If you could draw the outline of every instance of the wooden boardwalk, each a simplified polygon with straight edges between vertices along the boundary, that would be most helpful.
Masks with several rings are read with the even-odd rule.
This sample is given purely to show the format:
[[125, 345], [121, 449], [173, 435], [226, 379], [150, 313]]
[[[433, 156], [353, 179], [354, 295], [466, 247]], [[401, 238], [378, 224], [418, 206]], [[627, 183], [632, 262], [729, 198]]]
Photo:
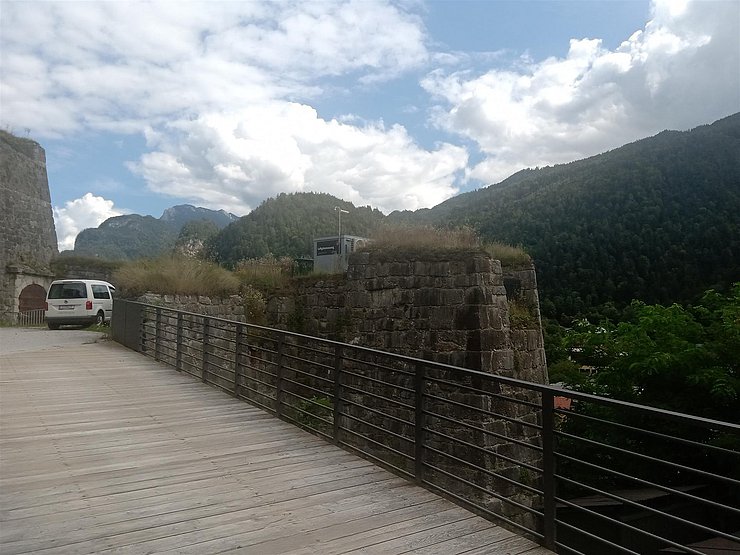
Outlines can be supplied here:
[[343, 553], [516, 554], [542, 555], [550, 552], [374, 465], [202, 383], [110, 341], [83, 344], [80, 340], [49, 348], [49, 333], [57, 345], [64, 342], [66, 331], [21, 330], [12, 332], [38, 342], [38, 347], [11, 350], [11, 332], [0, 327], [0, 553], [170, 553], [337, 554]]

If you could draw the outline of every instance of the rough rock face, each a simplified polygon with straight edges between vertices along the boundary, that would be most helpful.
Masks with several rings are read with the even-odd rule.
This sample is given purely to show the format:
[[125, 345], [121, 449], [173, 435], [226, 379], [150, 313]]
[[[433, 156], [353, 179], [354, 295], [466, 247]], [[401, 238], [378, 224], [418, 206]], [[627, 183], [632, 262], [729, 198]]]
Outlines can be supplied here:
[[0, 130], [0, 220], [0, 319], [17, 310], [19, 296], [24, 287], [34, 283], [46, 286], [51, 274], [50, 269], [51, 258], [58, 253], [46, 168], [45, 152], [39, 144], [31, 140], [17, 137]]

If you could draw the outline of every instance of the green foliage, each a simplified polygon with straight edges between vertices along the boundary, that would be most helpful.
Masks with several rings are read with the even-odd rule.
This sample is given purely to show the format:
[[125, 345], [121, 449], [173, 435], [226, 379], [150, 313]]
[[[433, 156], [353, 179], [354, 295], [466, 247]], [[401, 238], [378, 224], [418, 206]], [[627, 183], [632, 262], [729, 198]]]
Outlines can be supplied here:
[[538, 326], [537, 314], [532, 307], [522, 300], [512, 300], [509, 304], [510, 327], [513, 329], [531, 329]]
[[327, 397], [319, 397], [315, 396], [308, 400], [299, 402], [297, 406], [298, 410], [294, 411], [297, 422], [305, 427], [323, 432], [323, 433], [331, 435], [333, 431], [333, 402]]
[[324, 193], [283, 193], [274, 198], [267, 199], [251, 213], [225, 228], [209, 242], [207, 247], [208, 257], [232, 269], [240, 260], [261, 258], [270, 255], [278, 257], [290, 256], [296, 258], [310, 255], [313, 248], [313, 240], [318, 237], [337, 235], [338, 221], [335, 205], [350, 212], [342, 217], [342, 234], [368, 236], [380, 225], [384, 218], [383, 213], [369, 207], [356, 207], [350, 203]]
[[176, 256], [167, 256], [155, 260], [145, 259], [129, 262], [116, 271], [113, 278], [122, 295], [133, 297], [149, 292], [163, 294], [226, 296], [238, 293], [240, 284], [238, 278], [230, 272], [211, 262]]
[[263, 325], [266, 323], [266, 301], [262, 292], [250, 285], [247, 285], [242, 288], [242, 296], [245, 315], [247, 322], [254, 324]]
[[635, 301], [631, 304], [632, 320], [614, 325], [608, 322], [596, 325], [583, 321], [567, 334], [573, 359], [582, 367], [588, 368], [592, 375], [579, 383], [569, 380], [581, 389], [624, 400], [720, 420], [740, 422], [740, 284], [736, 284], [727, 296], [711, 290], [705, 294], [700, 305], [686, 308], [676, 304], [667, 307]]
[[185, 223], [178, 234], [176, 245], [180, 245], [193, 240], [206, 241], [215, 235], [219, 232], [219, 227], [212, 221], [204, 219], [199, 220], [195, 220]]

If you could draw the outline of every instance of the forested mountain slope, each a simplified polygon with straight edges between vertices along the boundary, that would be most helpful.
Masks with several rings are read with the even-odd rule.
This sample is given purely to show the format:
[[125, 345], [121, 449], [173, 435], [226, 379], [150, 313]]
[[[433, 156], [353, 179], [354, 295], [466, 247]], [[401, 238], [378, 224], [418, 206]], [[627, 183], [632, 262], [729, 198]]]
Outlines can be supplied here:
[[335, 206], [348, 211], [342, 218], [342, 234], [367, 236], [386, 219], [380, 211], [368, 207], [356, 207], [352, 204], [325, 193], [283, 193], [274, 198], [267, 199], [251, 213], [225, 228], [211, 241], [208, 249], [210, 257], [223, 265], [232, 266], [241, 259], [257, 258], [267, 255], [300, 257], [311, 255], [313, 238], [336, 235], [338, 231], [338, 216]]
[[668, 131], [585, 160], [557, 166], [519, 172], [501, 183], [473, 192], [463, 194], [428, 210], [392, 214], [390, 220], [431, 223], [437, 225], [471, 225], [487, 238], [524, 246], [535, 259], [545, 314], [558, 317], [588, 314], [591, 307], [625, 306], [634, 297], [653, 304], [689, 301], [709, 287], [723, 287], [740, 278], [740, 113], [687, 132]]

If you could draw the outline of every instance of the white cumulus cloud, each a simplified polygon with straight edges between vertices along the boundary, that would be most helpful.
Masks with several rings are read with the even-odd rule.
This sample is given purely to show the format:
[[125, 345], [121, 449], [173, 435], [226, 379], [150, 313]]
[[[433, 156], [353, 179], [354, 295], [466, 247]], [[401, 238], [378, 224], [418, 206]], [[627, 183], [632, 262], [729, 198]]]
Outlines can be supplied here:
[[106, 219], [123, 214], [120, 210], [114, 208], [114, 202], [87, 192], [80, 198], [65, 202], [63, 207], [53, 206], [53, 213], [58, 241], [58, 247], [60, 251], [73, 249], [76, 236], [84, 229], [96, 227]]
[[668, 128], [686, 129], [740, 111], [740, 3], [733, 1], [677, 2], [658, 0], [653, 6], [652, 20], [613, 50], [605, 49], [600, 39], [572, 38], [567, 56], [534, 62], [524, 59], [513, 69], [492, 69], [482, 74], [475, 74], [435, 70], [421, 82], [424, 88], [442, 102], [433, 111], [433, 122], [438, 127], [473, 140], [484, 154], [484, 160], [472, 169], [471, 175], [485, 182], [496, 182], [524, 167], [565, 162], [595, 154]]
[[204, 205], [245, 214], [264, 199], [282, 192], [315, 191], [327, 192], [360, 205], [370, 204], [384, 211], [402, 208], [411, 209], [432, 206], [457, 193], [456, 179], [467, 165], [467, 151], [461, 147], [443, 143], [431, 151], [419, 147], [401, 125], [386, 127], [379, 123], [371, 123], [361, 126], [320, 118], [312, 107], [298, 103], [275, 101], [227, 113], [210, 113], [193, 120], [182, 120], [170, 124], [167, 133], [150, 135], [152, 150], [131, 168], [143, 176], [154, 190], [163, 194], [187, 198]]
[[428, 57], [422, 23], [418, 17], [389, 2], [355, 0], [311, 2], [5, 2], [0, 22], [3, 46], [1, 95], [3, 124], [20, 129], [29, 128], [36, 137], [58, 137], [87, 128], [132, 133], [174, 118], [218, 110], [231, 110], [266, 99], [318, 95], [323, 88], [319, 80], [348, 74], [359, 81], [373, 81], [393, 76], [424, 63]]

